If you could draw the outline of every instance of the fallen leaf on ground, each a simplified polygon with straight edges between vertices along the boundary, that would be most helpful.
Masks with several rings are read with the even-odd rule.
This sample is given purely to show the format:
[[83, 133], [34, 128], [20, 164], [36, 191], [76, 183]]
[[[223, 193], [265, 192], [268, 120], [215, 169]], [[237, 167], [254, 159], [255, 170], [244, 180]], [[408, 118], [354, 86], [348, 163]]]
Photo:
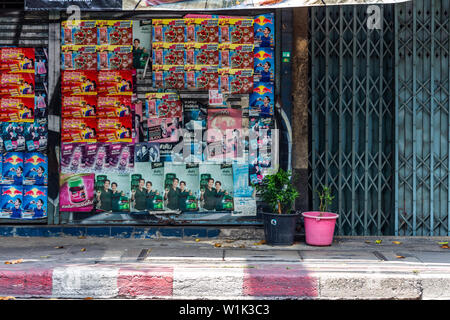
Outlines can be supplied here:
[[78, 239], [86, 239], [86, 236], [78, 236]]
[[6, 261], [5, 264], [18, 264], [23, 262], [23, 259], [18, 259], [16, 260]]
[[448, 242], [438, 242], [439, 245], [443, 245], [447, 244], [448, 246]]
[[377, 244], [379, 244], [383, 241], [381, 240], [375, 240], [376, 245]]
[[399, 241], [392, 241], [393, 244], [398, 244], [398, 245], [403, 243]]
[[86, 297], [82, 300], [93, 300], [93, 298], [91, 297]]
[[197, 238], [196, 237], [195, 242], [199, 242], [200, 240], [201, 239]]
[[254, 245], [261, 245], [266, 243], [266, 241], [265, 240], [261, 240], [261, 241], [254, 243]]
[[0, 296], [0, 300], [15, 300], [16, 298], [12, 296], [2, 296], [1, 298]]
[[370, 244], [371, 242], [372, 241], [366, 240], [365, 243]]
[[396, 258], [401, 259], [405, 258], [405, 257], [401, 255], [397, 255]]
[[65, 247], [63, 246], [57, 246], [54, 248], [59, 249], [61, 249]]
[[46, 256], [40, 256], [40, 258], [49, 258], [51, 256], [48, 255]]
[[79, 251], [83, 251], [82, 252], [86, 251], [86, 248], [83, 248]]
[[445, 249], [449, 249], [449, 245], [447, 244], [443, 244], [442, 246], [441, 244], [441, 248]]
[[223, 246], [219, 243], [215, 243], [214, 246], [216, 247], [220, 247]]
[[239, 248], [245, 248], [246, 246], [242, 244], [242, 245], [239, 246]]

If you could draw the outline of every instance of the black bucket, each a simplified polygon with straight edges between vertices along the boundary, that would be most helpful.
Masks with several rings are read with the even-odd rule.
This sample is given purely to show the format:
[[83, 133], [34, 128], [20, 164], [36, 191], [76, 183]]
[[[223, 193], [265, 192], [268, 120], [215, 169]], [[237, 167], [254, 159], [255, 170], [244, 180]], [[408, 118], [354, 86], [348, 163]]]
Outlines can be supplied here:
[[297, 218], [299, 217], [299, 214], [285, 214], [263, 213], [264, 229], [266, 244], [273, 245], [293, 245], [296, 227]]

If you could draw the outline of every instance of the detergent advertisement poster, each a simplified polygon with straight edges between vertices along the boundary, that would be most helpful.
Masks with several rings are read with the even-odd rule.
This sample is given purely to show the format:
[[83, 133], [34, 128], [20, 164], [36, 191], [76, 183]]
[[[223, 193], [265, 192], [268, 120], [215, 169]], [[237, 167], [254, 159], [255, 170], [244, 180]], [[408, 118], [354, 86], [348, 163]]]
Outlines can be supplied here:
[[129, 211], [130, 208], [129, 203], [131, 190], [130, 189], [130, 174], [121, 174], [113, 173], [111, 174], [104, 174], [96, 175], [95, 180], [95, 196], [94, 201], [96, 210], [101, 212], [105, 211], [122, 212]]
[[167, 208], [172, 210], [189, 211], [198, 211], [198, 198], [200, 193], [199, 174], [199, 164], [179, 164], [167, 163], [164, 167], [164, 174], [165, 178], [164, 182], [165, 186], [165, 190], [164, 197]]
[[161, 162], [157, 163], [141, 162], [137, 162], [135, 173], [131, 174], [131, 195], [130, 210], [135, 212], [138, 211], [160, 211], [164, 210], [164, 180], [165, 164]]

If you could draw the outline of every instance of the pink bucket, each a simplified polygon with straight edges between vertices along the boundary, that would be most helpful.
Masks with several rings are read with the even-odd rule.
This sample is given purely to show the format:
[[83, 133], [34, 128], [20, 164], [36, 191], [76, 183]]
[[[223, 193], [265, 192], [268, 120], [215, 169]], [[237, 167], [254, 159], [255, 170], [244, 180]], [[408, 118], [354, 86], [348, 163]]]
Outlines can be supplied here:
[[305, 212], [301, 214], [304, 218], [305, 233], [306, 243], [310, 245], [321, 246], [327, 246], [331, 245], [333, 238], [336, 220], [339, 216], [338, 214], [327, 212]]

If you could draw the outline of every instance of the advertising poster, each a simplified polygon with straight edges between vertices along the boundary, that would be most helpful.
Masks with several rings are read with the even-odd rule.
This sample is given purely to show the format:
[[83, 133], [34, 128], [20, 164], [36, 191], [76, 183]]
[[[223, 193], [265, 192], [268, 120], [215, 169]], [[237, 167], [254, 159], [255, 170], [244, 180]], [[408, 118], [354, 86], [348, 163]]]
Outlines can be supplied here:
[[231, 215], [234, 216], [256, 216], [257, 212], [257, 207], [256, 200], [252, 198], [246, 197], [234, 197], [234, 210]]
[[62, 29], [61, 40], [62, 45], [97, 45], [97, 28], [95, 20], [71, 20], [69, 21], [62, 21], [61, 26]]
[[255, 84], [253, 91], [250, 96], [250, 106], [249, 110], [250, 116], [257, 116], [268, 117], [273, 116], [274, 112], [275, 95], [274, 94], [274, 87], [273, 83], [264, 83], [260, 82]]
[[3, 154], [2, 160], [2, 184], [5, 184], [21, 186], [23, 184], [24, 174], [24, 158], [25, 154], [22, 152], [8, 152]]
[[267, 14], [262, 14], [255, 17], [254, 24], [255, 44], [261, 47], [275, 47], [275, 21], [273, 13], [265, 13]]
[[98, 96], [97, 100], [98, 108], [98, 117], [105, 118], [126, 117], [130, 117], [132, 114], [132, 109], [131, 96]]
[[249, 164], [232, 163], [233, 171], [233, 176], [234, 178], [233, 185], [234, 197], [252, 197], [254, 193], [254, 188], [249, 185]]
[[47, 204], [47, 197], [48, 193], [47, 191], [47, 187], [41, 186], [31, 185], [33, 186], [24, 186], [23, 189], [24, 194], [23, 197], [23, 209], [22, 218], [31, 219], [38, 219], [47, 217], [47, 211], [48, 213]]
[[231, 164], [209, 164], [201, 163], [199, 166], [200, 188], [200, 208], [209, 211], [215, 210], [216, 211], [232, 211], [234, 207], [233, 200], [233, 192], [234, 188], [233, 183], [233, 169]]
[[101, 212], [105, 211], [120, 212], [126, 212], [130, 210], [130, 197], [131, 193], [130, 186], [130, 174], [107, 173], [109, 174], [101, 174], [95, 176], [95, 206], [96, 210]]
[[130, 20], [97, 20], [96, 22], [98, 42], [99, 45], [132, 45], [133, 26], [133, 22]]
[[177, 142], [179, 139], [179, 133], [181, 126], [180, 118], [174, 117], [176, 118], [148, 118], [148, 140], [151, 141], [163, 143], [164, 142]]
[[97, 119], [85, 118], [62, 118], [62, 133], [61, 138], [62, 142], [96, 142], [98, 133]]
[[35, 99], [35, 78], [34, 74], [24, 73], [0, 73], [0, 97], [8, 97], [31, 98]]
[[25, 141], [24, 142], [26, 146], [26, 150], [30, 152], [37, 151], [43, 152], [47, 150], [48, 138], [48, 133], [47, 122], [40, 123], [36, 122], [26, 123], [20, 128], [23, 128]]
[[129, 70], [133, 68], [133, 50], [132, 46], [105, 45], [101, 45], [96, 47], [97, 53], [98, 62], [97, 62], [99, 70]]
[[82, 168], [83, 154], [83, 143], [61, 143], [61, 173], [76, 173], [81, 172]]
[[269, 47], [270, 48], [255, 48], [254, 53], [254, 78], [255, 82], [273, 82], [275, 78], [274, 68], [275, 64], [274, 53], [274, 49]]
[[99, 87], [98, 88], [99, 95], [107, 96], [116, 95], [127, 95], [132, 96], [133, 86], [132, 70], [117, 70], [115, 71], [99, 71], [98, 74]]
[[128, 173], [133, 172], [134, 166], [134, 145], [129, 143], [107, 143], [105, 145], [107, 152], [106, 156], [107, 158], [107, 172], [124, 173]]
[[184, 99], [183, 102], [184, 128], [190, 131], [201, 130], [205, 130], [207, 121], [208, 111], [208, 99]]
[[0, 124], [2, 131], [1, 136], [2, 134], [3, 147], [4, 151], [25, 151], [26, 147], [25, 132], [25, 123], [15, 123], [9, 122], [11, 123], [2, 123]]
[[23, 214], [23, 187], [20, 185], [16, 185], [8, 186], [2, 185], [4, 186], [0, 186], [1, 193], [1, 197], [0, 201], [1, 207], [0, 217], [2, 218], [21, 219]]
[[131, 23], [133, 24], [133, 69], [144, 69], [150, 56], [151, 50], [151, 44], [150, 42], [152, 34], [152, 24], [151, 20], [135, 20]]
[[164, 198], [167, 208], [172, 210], [189, 211], [196, 211], [199, 209], [198, 204], [198, 198], [200, 194], [199, 173], [199, 164], [179, 164], [167, 163], [164, 167], [164, 183], [165, 187]]
[[109, 145], [105, 143], [85, 143], [81, 144], [81, 155], [82, 155], [80, 172], [91, 173], [99, 173], [104, 172], [108, 170], [108, 149]]
[[94, 45], [89, 46], [83, 45], [63, 45], [61, 48], [61, 70], [97, 70], [98, 66], [97, 47]]
[[137, 162], [136, 167], [135, 174], [131, 174], [131, 211], [159, 211], [164, 210], [164, 168], [166, 164], [161, 162], [157, 163], [141, 162]]
[[48, 183], [48, 160], [47, 156], [41, 153], [35, 152], [30, 153], [24, 153], [24, 177], [23, 184], [27, 185], [46, 186]]
[[78, 70], [76, 71], [69, 71], [65, 70], [61, 72], [61, 91], [63, 96], [74, 95], [97, 95], [98, 87], [97, 71]]
[[95, 175], [93, 174], [82, 173], [78, 174], [60, 174], [60, 191], [59, 195], [60, 205], [60, 211], [81, 212], [91, 212], [94, 208], [93, 204], [94, 202], [94, 185]]
[[0, 72], [5, 73], [28, 73], [35, 74], [35, 48], [0, 48]]
[[97, 141], [102, 142], [132, 142], [132, 120], [130, 115], [129, 117], [113, 118], [101, 118], [97, 119], [98, 132]]
[[63, 118], [96, 118], [97, 102], [97, 96], [63, 96], [62, 99], [62, 110], [61, 110]]
[[154, 143], [143, 142], [135, 144], [135, 162], [160, 162], [160, 158], [159, 143]]
[[0, 122], [33, 122], [34, 120], [35, 101], [34, 97], [30, 98], [2, 97], [4, 98], [0, 98]]

